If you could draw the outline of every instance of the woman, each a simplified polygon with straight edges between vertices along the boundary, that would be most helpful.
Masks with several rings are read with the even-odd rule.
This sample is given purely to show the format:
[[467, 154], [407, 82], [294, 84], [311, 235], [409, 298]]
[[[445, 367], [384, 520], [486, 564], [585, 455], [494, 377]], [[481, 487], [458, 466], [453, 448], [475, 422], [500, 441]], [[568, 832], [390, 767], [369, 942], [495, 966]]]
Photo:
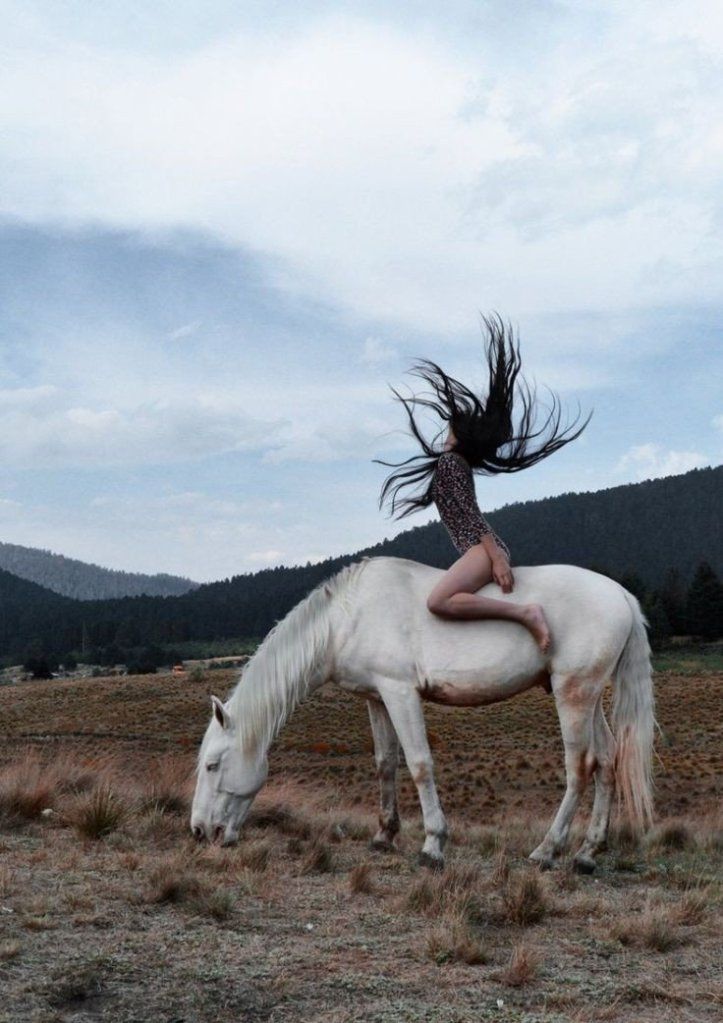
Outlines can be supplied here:
[[[400, 488], [429, 479], [426, 489], [399, 502], [404, 508], [398, 519], [434, 503], [460, 556], [428, 595], [428, 610], [445, 618], [506, 618], [520, 622], [531, 632], [543, 652], [549, 649], [551, 637], [542, 606], [535, 604], [518, 604], [480, 595], [476, 592], [493, 578], [505, 594], [512, 591], [514, 584], [509, 549], [482, 516], [475, 497], [473, 471], [488, 475], [516, 472], [539, 462], [581, 434], [591, 416], [572, 434], [574, 423], [560, 431], [560, 405], [552, 393], [552, 406], [542, 427], [535, 430], [536, 407], [535, 396], [523, 378], [517, 379], [521, 366], [519, 343], [515, 344], [513, 331], [496, 316], [482, 318], [487, 334], [485, 349], [489, 380], [486, 399], [482, 399], [430, 360], [422, 360], [410, 371], [430, 384], [436, 398], [413, 397], [406, 400], [392, 387], [395, 396], [404, 404], [413, 433], [424, 452], [400, 463], [373, 461], [398, 469], [384, 480], [379, 505], [391, 494], [391, 514], [395, 512]], [[442, 451], [427, 443], [417, 427], [411, 406], [416, 405], [432, 408], [448, 426]], [[517, 384], [522, 411], [516, 431], [513, 426], [513, 407]], [[530, 446], [534, 438], [541, 438], [536, 448]]]

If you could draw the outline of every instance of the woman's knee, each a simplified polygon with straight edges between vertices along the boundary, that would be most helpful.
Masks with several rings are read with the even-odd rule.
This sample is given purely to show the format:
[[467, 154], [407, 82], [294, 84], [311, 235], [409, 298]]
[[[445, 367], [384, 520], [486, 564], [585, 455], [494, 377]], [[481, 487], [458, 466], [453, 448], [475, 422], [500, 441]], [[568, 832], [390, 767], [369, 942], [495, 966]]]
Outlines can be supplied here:
[[448, 597], [440, 595], [431, 592], [427, 599], [427, 609], [432, 613], [441, 616], [447, 615], [449, 610], [448, 605]]

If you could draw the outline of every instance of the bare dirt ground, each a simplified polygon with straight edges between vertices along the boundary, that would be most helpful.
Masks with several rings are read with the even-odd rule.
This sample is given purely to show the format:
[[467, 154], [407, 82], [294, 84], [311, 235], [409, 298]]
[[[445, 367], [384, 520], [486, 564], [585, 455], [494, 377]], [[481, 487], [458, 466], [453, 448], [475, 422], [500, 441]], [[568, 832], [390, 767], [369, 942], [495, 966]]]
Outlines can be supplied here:
[[194, 756], [209, 717], [208, 693], [229, 691], [235, 672], [214, 670], [197, 682], [167, 676], [30, 682], [0, 689], [0, 1021], [161, 1021], [165, 1023], [325, 1021], [329, 1023], [432, 1021], [441, 1023], [567, 1021], [718, 1021], [723, 998], [719, 969], [720, 832], [721, 674], [655, 676], [660, 735], [656, 776], [659, 824], [639, 845], [621, 828], [595, 877], [578, 877], [565, 868], [543, 876], [525, 862], [563, 793], [562, 753], [553, 701], [540, 691], [479, 711], [429, 707], [427, 717], [442, 801], [453, 825], [446, 873], [432, 876], [415, 865], [422, 834], [416, 794], [405, 770], [401, 778], [403, 830], [397, 854], [373, 855], [367, 848], [377, 812], [371, 740], [364, 703], [335, 690], [323, 691], [298, 711], [272, 751], [270, 780], [237, 849], [198, 848], [187, 833]]

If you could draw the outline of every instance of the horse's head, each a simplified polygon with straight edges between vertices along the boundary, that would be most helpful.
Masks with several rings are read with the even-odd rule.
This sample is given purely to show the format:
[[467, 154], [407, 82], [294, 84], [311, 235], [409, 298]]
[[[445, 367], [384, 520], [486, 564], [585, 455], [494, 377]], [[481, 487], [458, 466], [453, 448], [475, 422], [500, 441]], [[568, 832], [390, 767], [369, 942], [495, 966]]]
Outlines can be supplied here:
[[233, 722], [225, 706], [217, 697], [212, 696], [213, 714], [202, 743], [198, 763], [196, 787], [192, 806], [191, 827], [194, 834], [199, 840], [207, 839], [212, 841], [221, 836], [223, 845], [233, 845], [238, 841], [240, 829], [256, 794], [267, 780], [267, 758], [256, 751], [252, 754], [245, 754], [238, 740]]

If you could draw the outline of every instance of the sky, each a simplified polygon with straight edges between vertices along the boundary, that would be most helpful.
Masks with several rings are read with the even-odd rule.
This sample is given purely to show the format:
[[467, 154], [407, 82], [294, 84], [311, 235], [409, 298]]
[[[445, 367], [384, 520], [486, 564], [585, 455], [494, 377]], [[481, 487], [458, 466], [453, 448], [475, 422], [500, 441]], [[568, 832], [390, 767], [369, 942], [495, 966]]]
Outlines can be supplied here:
[[[203, 581], [352, 552], [437, 518], [434, 507], [398, 522], [377, 504], [386, 469], [372, 460], [398, 461], [418, 452], [391, 386], [408, 395], [422, 386], [408, 373], [415, 360], [428, 357], [481, 392], [485, 381], [480, 315], [496, 309], [518, 332], [525, 374], [545, 402], [549, 386], [570, 415], [594, 413], [582, 437], [528, 471], [476, 481], [481, 510], [568, 492], [590, 491], [720, 463], [723, 452], [723, 189], [723, 9], [717, 1], [451, 0], [447, 3], [315, 2], [80, 0], [0, 0], [3, 35], [0, 69], [0, 539], [131, 571], [175, 573]], [[421, 417], [430, 440], [443, 424]]]

